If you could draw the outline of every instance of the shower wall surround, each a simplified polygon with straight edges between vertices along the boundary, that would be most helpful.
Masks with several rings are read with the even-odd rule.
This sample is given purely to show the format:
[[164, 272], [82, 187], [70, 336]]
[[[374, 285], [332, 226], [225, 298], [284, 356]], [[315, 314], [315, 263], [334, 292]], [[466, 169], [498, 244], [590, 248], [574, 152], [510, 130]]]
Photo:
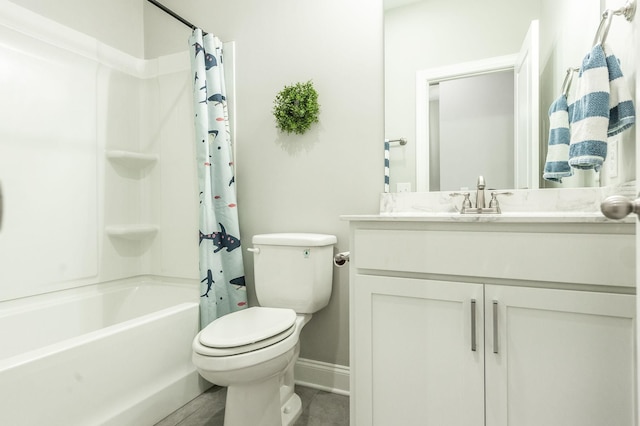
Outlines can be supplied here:
[[82, 279], [97, 275], [98, 261], [98, 201], [97, 196], [98, 178], [96, 170], [97, 155], [96, 130], [97, 83], [100, 65], [97, 61], [48, 43], [41, 38], [30, 36], [13, 29], [3, 22], [0, 31], [2, 42], [0, 49], [1, 75], [3, 95], [0, 101], [0, 111], [3, 118], [0, 127], [0, 167], [5, 199], [5, 212], [0, 253], [3, 264], [0, 270], [0, 299], [10, 299], [60, 287], [55, 284], [67, 280]]
[[[5, 211], [0, 243], [0, 301], [144, 274], [160, 274], [189, 278], [197, 276], [197, 255], [189, 236], [196, 227], [196, 218], [162, 206], [169, 203], [196, 203], [195, 175], [177, 173], [156, 160], [166, 155], [181, 170], [189, 170], [193, 160], [190, 135], [171, 133], [177, 119], [182, 123], [189, 114], [189, 62], [186, 51], [152, 60], [140, 59], [84, 34], [7, 1], [1, 0], [0, 8], [0, 77], [3, 93], [0, 103], [0, 178], [3, 187]], [[174, 243], [169, 247], [160, 247], [164, 227]], [[123, 154], [131, 160], [151, 160], [135, 165], [119, 161]], [[164, 256], [175, 257], [176, 261], [164, 266]], [[172, 189], [194, 187], [193, 193]], [[195, 251], [184, 250], [192, 244]]]

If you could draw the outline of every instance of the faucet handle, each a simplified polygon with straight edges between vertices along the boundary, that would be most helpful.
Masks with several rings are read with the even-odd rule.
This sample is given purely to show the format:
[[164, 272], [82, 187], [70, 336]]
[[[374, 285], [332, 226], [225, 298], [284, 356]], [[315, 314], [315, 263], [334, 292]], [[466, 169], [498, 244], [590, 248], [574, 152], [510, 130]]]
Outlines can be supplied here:
[[449, 196], [453, 197], [458, 196], [463, 196], [464, 198], [463, 202], [462, 203], [462, 211], [463, 211], [472, 207], [472, 205], [470, 199], [470, 193], [468, 192], [464, 192], [460, 193], [458, 192], [454, 192], [449, 194]]
[[498, 195], [505, 195], [509, 196], [514, 194], [513, 192], [509, 191], [499, 191], [494, 189], [490, 189], [492, 198]]
[[493, 191], [489, 194], [491, 194], [491, 199], [489, 203], [489, 208], [496, 208], [498, 213], [501, 213], [500, 209], [499, 204], [497, 197], [499, 195], [504, 195], [508, 196], [513, 195], [513, 192], [505, 191], [499, 192], [501, 191]]

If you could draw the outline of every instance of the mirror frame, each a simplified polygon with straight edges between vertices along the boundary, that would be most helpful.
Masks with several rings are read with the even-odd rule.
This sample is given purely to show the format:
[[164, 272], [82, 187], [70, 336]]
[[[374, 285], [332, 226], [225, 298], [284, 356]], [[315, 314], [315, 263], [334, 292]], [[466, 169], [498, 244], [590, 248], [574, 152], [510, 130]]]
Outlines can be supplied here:
[[416, 181], [416, 192], [430, 192], [429, 165], [429, 133], [430, 129], [429, 118], [429, 112], [430, 86], [444, 81], [502, 71], [515, 70], [518, 54], [512, 54], [452, 65], [416, 71]]

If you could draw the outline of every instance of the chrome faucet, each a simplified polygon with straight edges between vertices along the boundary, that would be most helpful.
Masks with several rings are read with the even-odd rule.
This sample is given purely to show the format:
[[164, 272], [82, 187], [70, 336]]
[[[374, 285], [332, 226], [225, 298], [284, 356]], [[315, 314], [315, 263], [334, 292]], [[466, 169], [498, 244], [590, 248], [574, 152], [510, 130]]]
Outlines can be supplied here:
[[477, 209], [484, 209], [486, 205], [485, 204], [485, 181], [483, 176], [479, 176], [477, 180], [476, 206]]
[[499, 195], [512, 195], [512, 192], [498, 192], [494, 190], [491, 190], [491, 199], [487, 208], [485, 193], [486, 184], [483, 176], [479, 176], [477, 180], [476, 205], [477, 206], [473, 207], [470, 199], [470, 192], [456, 193], [451, 193], [450, 196], [463, 196], [462, 208], [459, 210], [461, 214], [500, 214], [501, 212], [497, 197]]

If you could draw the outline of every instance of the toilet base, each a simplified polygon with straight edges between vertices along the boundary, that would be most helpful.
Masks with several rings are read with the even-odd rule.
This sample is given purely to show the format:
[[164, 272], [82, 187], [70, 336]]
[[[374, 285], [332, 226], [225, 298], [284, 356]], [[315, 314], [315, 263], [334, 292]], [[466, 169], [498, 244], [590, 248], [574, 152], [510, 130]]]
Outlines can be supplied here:
[[247, 386], [237, 385], [228, 387], [224, 422], [224, 426], [291, 426], [299, 417], [302, 410], [302, 405], [300, 397], [294, 393], [289, 396], [288, 400], [281, 404], [280, 393], [278, 389], [281, 380], [275, 376], [260, 383], [253, 383]]
[[302, 411], [302, 405], [300, 397], [297, 394], [293, 393], [289, 399], [282, 407], [282, 426], [291, 426], [299, 417]]

